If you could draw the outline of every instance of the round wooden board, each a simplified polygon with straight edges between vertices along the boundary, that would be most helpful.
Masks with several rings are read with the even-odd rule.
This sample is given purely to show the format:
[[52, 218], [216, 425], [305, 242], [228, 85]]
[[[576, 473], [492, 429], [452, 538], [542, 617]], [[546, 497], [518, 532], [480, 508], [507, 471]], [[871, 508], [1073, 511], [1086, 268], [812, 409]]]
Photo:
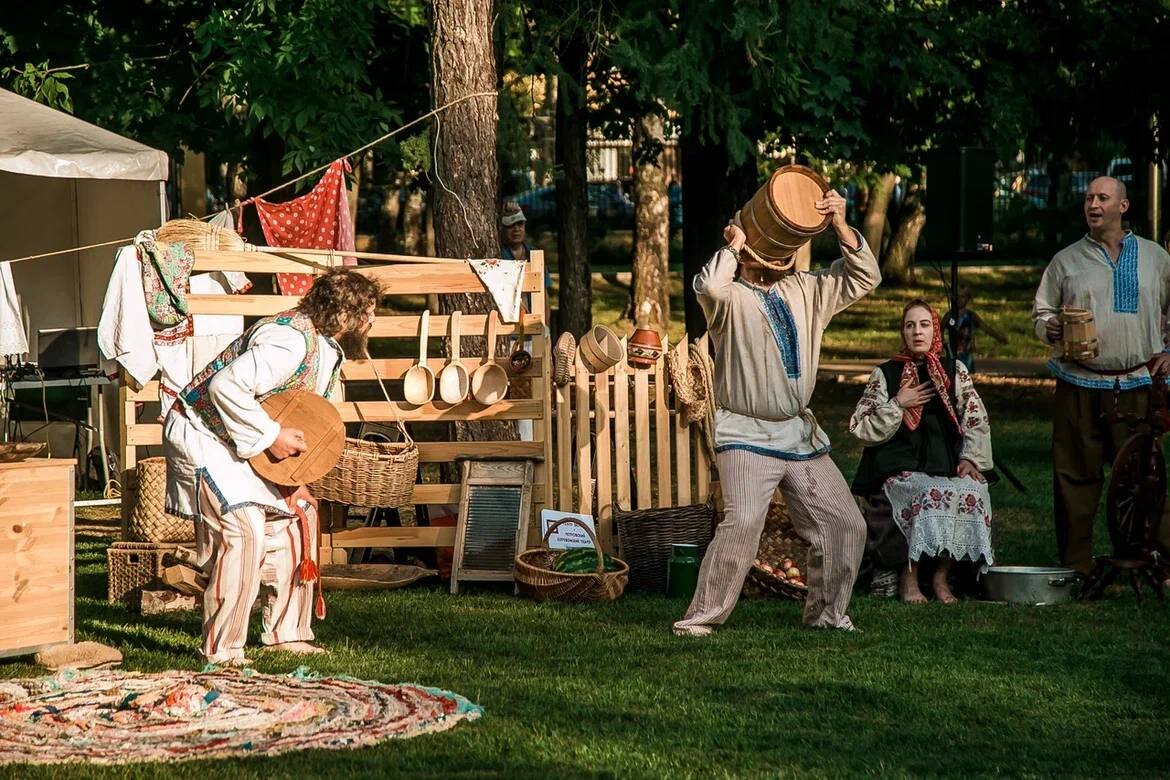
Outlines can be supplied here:
[[255, 471], [263, 478], [278, 485], [293, 486], [305, 485], [320, 479], [328, 473], [339, 461], [345, 446], [345, 429], [339, 413], [333, 404], [319, 395], [305, 391], [289, 391], [267, 398], [261, 405], [271, 418], [282, 426], [303, 431], [308, 450], [298, 455], [277, 461], [266, 451], [252, 457], [249, 461]]
[[438, 571], [409, 565], [363, 564], [348, 565], [332, 564], [324, 564], [321, 568], [321, 580], [324, 590], [385, 590], [405, 587], [420, 579], [438, 575]]

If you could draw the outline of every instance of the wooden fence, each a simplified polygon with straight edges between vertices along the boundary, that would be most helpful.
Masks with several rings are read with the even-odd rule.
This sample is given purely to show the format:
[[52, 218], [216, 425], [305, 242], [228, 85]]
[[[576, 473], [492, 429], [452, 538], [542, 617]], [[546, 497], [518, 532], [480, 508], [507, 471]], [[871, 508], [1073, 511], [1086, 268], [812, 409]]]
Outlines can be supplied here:
[[[613, 511], [687, 505], [706, 501], [712, 493], [711, 461], [698, 426], [692, 426], [675, 398], [666, 365], [667, 348], [684, 360], [689, 348], [685, 340], [674, 347], [664, 344], [664, 353], [652, 369], [634, 369], [624, 360], [602, 374], [590, 375], [577, 358], [569, 385], [555, 387], [554, 420], [556, 503], [562, 510], [594, 515], [601, 543], [607, 550], [614, 551]], [[706, 335], [696, 342], [698, 348], [707, 349]]]
[[[452, 406], [437, 400], [417, 407], [398, 400], [392, 407], [385, 401], [345, 401], [344, 384], [375, 379], [375, 369], [382, 380], [399, 381], [417, 358], [397, 358], [347, 362], [343, 367], [341, 400], [335, 401], [344, 422], [392, 422], [396, 416], [407, 423], [489, 420], [532, 420], [533, 441], [419, 442], [421, 464], [447, 463], [461, 457], [494, 456], [537, 457], [532, 494], [533, 516], [551, 499], [548, 476], [552, 460], [549, 433], [551, 417], [549, 352], [545, 328], [544, 254], [533, 250], [521, 289], [532, 298], [532, 305], [521, 323], [501, 324], [499, 336], [524, 336], [531, 340], [532, 366], [522, 375], [530, 378], [529, 389], [520, 397], [515, 383], [506, 399], [487, 408], [471, 399]], [[359, 267], [354, 269], [378, 281], [393, 304], [397, 297], [400, 311], [412, 308], [401, 298], [452, 293], [484, 293], [483, 285], [468, 264], [432, 258], [400, 257], [395, 264]], [[346, 528], [338, 521], [344, 514], [335, 509], [322, 514], [322, 562], [344, 562], [344, 555], [333, 556], [333, 548], [413, 546], [453, 546], [455, 529], [438, 527]], [[304, 273], [311, 269], [296, 258], [324, 265], [340, 263], [340, 257], [269, 252], [196, 250], [193, 272], [238, 271], [250, 274]], [[136, 391], [122, 384], [119, 408], [123, 485], [132, 486], [139, 447], [161, 445], [163, 431], [157, 422], [136, 422], [136, 404], [159, 401], [159, 384], [155, 381]], [[187, 299], [191, 314], [230, 314], [259, 318], [293, 308], [299, 298], [279, 295], [190, 295]], [[370, 333], [371, 342], [388, 339], [409, 340], [414, 346], [393, 353], [416, 353], [420, 319], [418, 314], [378, 315]], [[460, 501], [461, 484], [429, 480], [415, 484], [412, 504], [451, 504]], [[469, 314], [461, 317], [460, 334], [466, 338], [485, 335], [487, 315]], [[429, 331], [437, 337], [448, 333], [449, 317], [431, 316]], [[135, 491], [124, 490], [123, 517], [128, 515]], [[429, 356], [428, 364], [438, 375], [446, 358]], [[462, 358], [468, 366], [478, 363], [482, 356], [463, 351]], [[507, 358], [496, 358], [506, 368]]]

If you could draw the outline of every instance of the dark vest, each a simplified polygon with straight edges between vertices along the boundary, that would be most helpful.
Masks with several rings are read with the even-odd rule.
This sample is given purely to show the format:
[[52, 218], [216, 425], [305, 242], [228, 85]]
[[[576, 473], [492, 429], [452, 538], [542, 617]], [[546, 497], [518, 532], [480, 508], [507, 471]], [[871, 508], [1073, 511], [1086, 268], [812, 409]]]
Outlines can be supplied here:
[[[887, 442], [864, 449], [851, 489], [855, 495], [869, 496], [879, 492], [886, 478], [903, 471], [921, 472], [935, 476], [954, 476], [958, 465], [962, 439], [948, 415], [941, 400], [936, 396], [924, 406], [920, 425], [911, 432], [903, 422], [897, 431]], [[900, 385], [904, 363], [890, 360], [880, 366], [890, 398], [897, 394]], [[950, 399], [953, 409], [955, 405], [955, 377], [953, 360], [943, 359], [943, 366], [951, 380]], [[929, 381], [925, 364], [918, 364], [918, 383]]]

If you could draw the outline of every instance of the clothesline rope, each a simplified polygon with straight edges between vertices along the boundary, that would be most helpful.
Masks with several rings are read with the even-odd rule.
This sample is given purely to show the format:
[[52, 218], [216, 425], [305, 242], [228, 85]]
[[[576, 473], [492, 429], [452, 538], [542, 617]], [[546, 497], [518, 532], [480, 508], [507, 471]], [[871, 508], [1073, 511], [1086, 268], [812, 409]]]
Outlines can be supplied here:
[[[470, 94], [449, 102], [366, 144], [342, 156], [342, 158], [357, 155], [401, 133], [410, 128], [459, 104], [478, 97], [497, 96], [497, 91], [485, 91]], [[126, 244], [134, 240], [133, 236], [114, 240], [15, 258], [3, 261], [13, 263], [38, 259], [110, 246]], [[332, 161], [257, 195], [248, 198], [239, 207], [293, 185], [327, 169], [334, 161]], [[214, 214], [199, 218], [205, 220], [212, 218]]]

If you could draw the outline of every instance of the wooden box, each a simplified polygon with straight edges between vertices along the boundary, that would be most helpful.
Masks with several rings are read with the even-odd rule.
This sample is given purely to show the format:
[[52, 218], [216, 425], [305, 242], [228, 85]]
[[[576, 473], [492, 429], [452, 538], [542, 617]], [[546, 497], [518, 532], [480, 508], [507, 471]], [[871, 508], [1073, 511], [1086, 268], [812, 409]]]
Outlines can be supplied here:
[[21, 462], [0, 464], [0, 656], [29, 654], [47, 646], [72, 642], [74, 638], [74, 519], [73, 510], [75, 462], [71, 460], [34, 458]]

